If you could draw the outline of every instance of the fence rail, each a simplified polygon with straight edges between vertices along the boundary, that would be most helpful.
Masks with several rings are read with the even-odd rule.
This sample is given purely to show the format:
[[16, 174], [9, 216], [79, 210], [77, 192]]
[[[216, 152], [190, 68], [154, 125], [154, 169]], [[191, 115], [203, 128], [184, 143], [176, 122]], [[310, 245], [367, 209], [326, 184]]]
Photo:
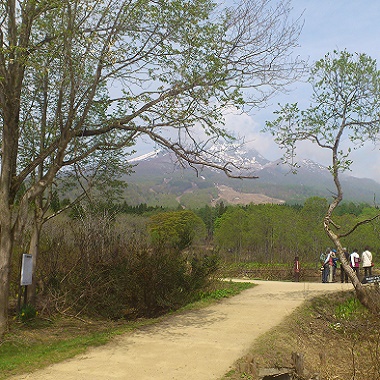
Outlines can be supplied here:
[[[276, 268], [267, 267], [263, 268], [247, 269], [241, 268], [237, 269], [228, 271], [227, 274], [224, 270], [224, 275], [233, 278], [244, 278], [265, 280], [282, 281], [294, 281], [296, 278], [296, 274], [293, 267], [289, 268]], [[301, 268], [299, 274], [299, 281], [306, 282], [316, 282], [321, 281], [321, 272], [319, 269], [311, 268]], [[374, 268], [372, 272], [373, 276], [380, 282], [380, 268]], [[336, 274], [336, 281], [340, 282], [340, 270], [338, 267]], [[364, 273], [360, 272], [360, 279], [364, 278]]]
[[[241, 268], [236, 270], [232, 270], [227, 273], [228, 277], [246, 278], [253, 279], [269, 280], [280, 281], [291, 281], [295, 279], [295, 275], [293, 267], [291, 268], [268, 268], [246, 269]], [[321, 272], [317, 269], [307, 268], [301, 269], [299, 275], [299, 280], [307, 282], [315, 282], [321, 280]]]

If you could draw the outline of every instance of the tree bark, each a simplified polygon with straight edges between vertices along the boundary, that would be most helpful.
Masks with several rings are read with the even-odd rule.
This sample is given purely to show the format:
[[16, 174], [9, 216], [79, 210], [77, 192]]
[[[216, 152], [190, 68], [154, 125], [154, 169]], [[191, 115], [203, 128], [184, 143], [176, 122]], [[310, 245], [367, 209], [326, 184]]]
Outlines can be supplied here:
[[329, 229], [325, 230], [334, 243], [337, 248], [337, 251], [340, 262], [354, 287], [356, 295], [360, 303], [373, 313], [375, 315], [380, 313], [380, 301], [379, 292], [376, 292], [373, 287], [367, 286], [363, 286], [356, 274], [347, 261], [345, 257], [343, 248], [340, 241], [340, 238]]
[[11, 267], [12, 240], [11, 222], [10, 213], [3, 196], [0, 196], [0, 203], [1, 214], [0, 219], [1, 231], [0, 242], [0, 337], [7, 331], [8, 323], [8, 307], [9, 291]]

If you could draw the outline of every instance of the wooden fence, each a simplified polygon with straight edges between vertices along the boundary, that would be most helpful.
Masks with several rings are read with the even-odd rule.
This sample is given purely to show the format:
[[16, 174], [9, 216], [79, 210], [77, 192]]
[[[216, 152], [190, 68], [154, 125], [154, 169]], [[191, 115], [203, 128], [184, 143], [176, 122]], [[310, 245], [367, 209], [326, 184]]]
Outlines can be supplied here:
[[[263, 280], [282, 281], [296, 281], [296, 275], [293, 267], [289, 268], [280, 268], [266, 267], [262, 268], [248, 269], [240, 268], [235, 270], [223, 271], [223, 276], [231, 278], [242, 278]], [[321, 282], [321, 272], [319, 269], [311, 268], [301, 268], [299, 274], [299, 282]], [[339, 267], [336, 272], [336, 281], [341, 282], [340, 271]], [[374, 268], [372, 275], [380, 275], [380, 268]], [[364, 274], [361, 268], [360, 278], [364, 278]]]
[[[291, 268], [267, 268], [245, 269], [241, 268], [236, 270], [231, 270], [226, 273], [225, 271], [223, 275], [232, 278], [237, 278], [258, 279], [262, 280], [285, 281], [293, 281], [296, 279], [293, 267]], [[299, 281], [306, 282], [316, 282], [321, 281], [321, 271], [319, 270], [307, 268], [301, 269], [299, 275]], [[337, 274], [339, 276], [339, 270]]]

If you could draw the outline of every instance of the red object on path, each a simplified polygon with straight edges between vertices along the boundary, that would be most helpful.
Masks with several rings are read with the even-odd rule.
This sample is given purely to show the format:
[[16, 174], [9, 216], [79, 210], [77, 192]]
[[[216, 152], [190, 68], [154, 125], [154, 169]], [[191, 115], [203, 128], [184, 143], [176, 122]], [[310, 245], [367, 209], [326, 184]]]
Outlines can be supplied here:
[[295, 281], [298, 282], [299, 282], [300, 268], [299, 258], [300, 257], [296, 256], [294, 262], [294, 267]]

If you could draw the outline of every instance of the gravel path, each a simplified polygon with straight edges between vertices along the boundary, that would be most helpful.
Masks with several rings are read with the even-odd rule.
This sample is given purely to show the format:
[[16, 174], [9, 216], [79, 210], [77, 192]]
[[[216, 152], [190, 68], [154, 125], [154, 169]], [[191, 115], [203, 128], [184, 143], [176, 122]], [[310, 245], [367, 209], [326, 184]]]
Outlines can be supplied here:
[[173, 316], [169, 316], [159, 323], [116, 338], [105, 346], [89, 349], [87, 353], [66, 361], [29, 374], [12, 378], [14, 380], [26, 379], [31, 380], [144, 380], [216, 380], [221, 378], [231, 367], [235, 361], [245, 355], [256, 338], [280, 322], [307, 298], [326, 292], [352, 289], [352, 284], [329, 283], [331, 284], [255, 281], [259, 286], [246, 290], [234, 297], [200, 310], [190, 311]]

